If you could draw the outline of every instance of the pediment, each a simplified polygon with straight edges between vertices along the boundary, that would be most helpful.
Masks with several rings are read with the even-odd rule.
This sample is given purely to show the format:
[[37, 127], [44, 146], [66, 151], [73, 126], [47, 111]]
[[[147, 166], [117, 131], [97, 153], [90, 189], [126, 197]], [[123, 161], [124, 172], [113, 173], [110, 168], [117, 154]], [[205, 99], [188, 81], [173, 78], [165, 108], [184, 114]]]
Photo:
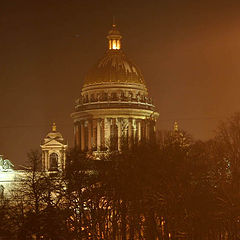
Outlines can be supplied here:
[[65, 144], [59, 142], [54, 139], [53, 139], [48, 142], [44, 144], [42, 144], [42, 148], [43, 147], [50, 146], [48, 147], [53, 146], [64, 146]]

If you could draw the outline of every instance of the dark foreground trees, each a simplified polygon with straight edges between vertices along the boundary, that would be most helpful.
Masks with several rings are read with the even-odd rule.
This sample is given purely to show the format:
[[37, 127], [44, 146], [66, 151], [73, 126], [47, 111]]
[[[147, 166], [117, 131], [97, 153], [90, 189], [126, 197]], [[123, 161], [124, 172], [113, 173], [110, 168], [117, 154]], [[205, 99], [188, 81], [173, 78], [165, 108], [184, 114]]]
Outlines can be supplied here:
[[40, 158], [36, 153], [32, 153], [29, 157], [32, 162], [32, 169], [20, 183], [13, 192], [12, 198], [2, 199], [0, 209], [0, 234], [11, 236], [11, 239], [87, 239], [132, 240], [136, 239], [159, 240], [181, 239], [190, 240], [237, 240], [240, 236], [240, 166], [239, 162], [240, 146], [240, 115], [236, 114], [228, 121], [222, 124], [217, 133], [215, 138], [206, 142], [194, 141], [186, 134], [180, 131], [167, 133], [160, 145], [151, 145], [143, 144], [121, 153], [108, 154], [100, 160], [96, 161], [84, 153], [73, 150], [69, 153], [66, 173], [53, 176], [39, 172], [36, 167]]

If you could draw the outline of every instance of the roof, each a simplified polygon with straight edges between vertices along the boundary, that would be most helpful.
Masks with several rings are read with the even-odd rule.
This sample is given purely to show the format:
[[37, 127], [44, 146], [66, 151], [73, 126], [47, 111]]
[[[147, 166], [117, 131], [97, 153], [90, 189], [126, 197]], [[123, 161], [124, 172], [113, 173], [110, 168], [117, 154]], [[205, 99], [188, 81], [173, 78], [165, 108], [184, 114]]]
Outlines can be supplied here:
[[85, 78], [84, 87], [88, 85], [103, 83], [134, 83], [138, 84], [145, 85], [144, 79], [142, 74], [140, 70], [124, 53], [121, 49], [118, 50], [112, 49], [107, 51], [103, 57], [88, 73]]

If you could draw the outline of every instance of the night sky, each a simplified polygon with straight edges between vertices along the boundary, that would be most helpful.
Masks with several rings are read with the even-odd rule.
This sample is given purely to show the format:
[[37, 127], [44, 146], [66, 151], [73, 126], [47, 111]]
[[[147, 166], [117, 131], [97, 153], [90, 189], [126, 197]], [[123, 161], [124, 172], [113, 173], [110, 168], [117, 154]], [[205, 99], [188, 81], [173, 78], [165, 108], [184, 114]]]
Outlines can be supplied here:
[[195, 139], [205, 140], [213, 136], [219, 121], [224, 119], [240, 109], [240, 6], [239, 1], [190, 1], [170, 0], [148, 1], [54, 0], [31, 1], [19, 0], [0, 0], [0, 98], [0, 153], [11, 160], [17, 165], [25, 162], [27, 153], [32, 149], [38, 149], [41, 141], [49, 131], [52, 122], [56, 122], [58, 129], [72, 147], [73, 141], [73, 124], [70, 114], [73, 110], [75, 99], [79, 96], [83, 82], [84, 76], [89, 69], [98, 59], [102, 57], [107, 47], [106, 35], [111, 26], [113, 14], [115, 15], [118, 27], [123, 36], [123, 48], [129, 57], [139, 66], [143, 73], [150, 93], [160, 114], [158, 129], [171, 129], [174, 121], [178, 121], [181, 128], [191, 133]]

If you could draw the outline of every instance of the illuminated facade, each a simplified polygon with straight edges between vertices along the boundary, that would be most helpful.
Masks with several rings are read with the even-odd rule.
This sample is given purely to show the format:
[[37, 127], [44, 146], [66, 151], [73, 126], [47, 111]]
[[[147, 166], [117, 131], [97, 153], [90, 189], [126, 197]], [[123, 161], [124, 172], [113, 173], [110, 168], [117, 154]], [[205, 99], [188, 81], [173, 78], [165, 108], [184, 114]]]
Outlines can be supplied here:
[[[64, 140], [60, 132], [57, 132], [56, 126], [57, 125], [53, 124], [52, 129], [47, 135], [44, 139], [43, 144], [40, 146], [42, 150], [42, 171], [47, 172], [45, 173], [60, 172], [65, 169], [66, 159], [66, 154], [67, 146], [64, 142]], [[26, 177], [29, 172], [30, 168], [24, 167], [25, 170], [15, 170], [13, 164], [7, 159], [3, 159], [3, 155], [0, 155], [0, 200], [3, 196], [7, 196], [13, 188], [17, 183], [21, 183], [24, 178]]]
[[145, 84], [144, 79], [138, 67], [126, 56], [121, 48], [121, 41], [122, 37], [114, 23], [112, 28], [109, 32], [107, 38], [109, 42], [108, 49], [103, 57], [89, 72], [86, 76], [80, 96], [76, 101], [74, 113], [70, 114], [74, 122], [74, 126], [75, 146], [83, 151], [89, 151], [95, 153], [116, 150], [121, 151], [124, 145], [130, 148], [135, 144], [143, 141], [147, 142], [154, 141], [155, 137], [155, 129], [156, 121], [159, 115], [156, 111]]
[[3, 158], [3, 155], [0, 155], [0, 199], [2, 199], [2, 198], [10, 193], [10, 191], [14, 185], [15, 182], [15, 184], [19, 182], [21, 178], [25, 176], [25, 171], [23, 170], [14, 170], [14, 166], [11, 162], [10, 160], [6, 159]]
[[42, 150], [42, 170], [45, 171], [49, 172], [56, 171], [61, 171], [65, 169], [66, 159], [66, 154], [67, 146], [64, 142], [64, 140], [61, 133], [57, 131], [55, 123], [53, 123], [52, 130], [50, 133], [48, 133], [44, 140], [43, 144], [41, 145], [40, 146]]

